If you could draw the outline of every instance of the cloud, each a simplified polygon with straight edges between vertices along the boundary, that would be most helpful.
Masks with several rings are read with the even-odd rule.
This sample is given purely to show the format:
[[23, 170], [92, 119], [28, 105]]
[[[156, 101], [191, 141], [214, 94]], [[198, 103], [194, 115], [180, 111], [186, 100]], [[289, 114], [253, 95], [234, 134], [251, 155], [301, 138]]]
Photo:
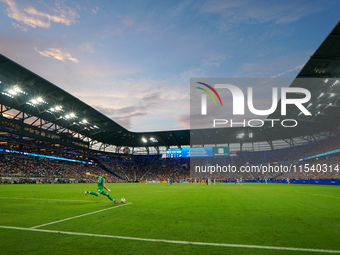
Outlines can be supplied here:
[[94, 105], [94, 108], [101, 112], [102, 113], [111, 118], [114, 118], [120, 115], [123, 115], [134, 114], [138, 112], [141, 112], [145, 110], [145, 105], [144, 107], [134, 106], [130, 106], [118, 108], [113, 108], [100, 106], [98, 105]]
[[83, 42], [85, 43], [82, 43], [79, 47], [80, 50], [84, 52], [95, 53], [92, 43], [88, 42]]
[[185, 114], [177, 116], [177, 119], [176, 120], [178, 125], [183, 127], [186, 128], [190, 128], [190, 117], [192, 116]]
[[102, 38], [106, 38], [109, 36], [121, 35], [121, 34], [132, 31], [139, 33], [150, 32], [150, 26], [148, 22], [138, 23], [135, 21], [139, 18], [138, 17], [128, 16], [123, 16], [119, 15], [115, 17], [118, 19], [118, 22], [112, 22], [112, 27], [110, 27], [102, 32], [98, 33], [98, 36]]
[[99, 106], [97, 105], [93, 107], [103, 114], [107, 116], [122, 126], [127, 129], [131, 129], [132, 127], [132, 119], [136, 117], [146, 116], [147, 115], [146, 106], [139, 107], [137, 106], [132, 106], [124, 107], [117, 109]]
[[139, 113], [136, 113], [121, 117], [117, 117], [113, 119], [116, 122], [128, 130], [132, 128], [132, 118], [137, 117], [141, 117], [147, 115], [147, 113], [137, 112]]
[[99, 11], [99, 7], [98, 6], [92, 9], [91, 10], [92, 14], [97, 15], [98, 11]]
[[188, 1], [183, 1], [178, 4], [175, 9], [171, 10], [170, 11], [170, 16], [174, 17], [177, 16], [181, 15], [192, 3], [194, 1], [190, 0], [186, 0]]
[[203, 62], [203, 66], [207, 68], [211, 68], [212, 67], [216, 68], [220, 67], [221, 64], [228, 58], [230, 59], [231, 58], [230, 56], [228, 57], [224, 55], [222, 54], [215, 54], [210, 56], [205, 60]]
[[211, 1], [207, 1], [199, 7], [200, 12], [204, 14], [213, 15], [217, 16], [217, 26], [223, 30], [228, 30], [234, 27], [237, 27], [243, 24], [251, 24], [271, 22], [278, 24], [294, 22], [315, 13], [320, 11], [324, 8], [321, 4], [321, 2], [310, 2], [302, 0], [300, 1], [285, 1], [280, 3], [272, 1], [263, 1], [241, 0], [222, 1], [212, 0]]
[[26, 7], [21, 4], [17, 4], [16, 0], [0, 0], [0, 2], [4, 3], [7, 13], [8, 17], [14, 19], [17, 23], [14, 22], [12, 23], [14, 27], [19, 28], [24, 31], [27, 31], [28, 27], [32, 27], [35, 28], [39, 27], [44, 28], [49, 28], [52, 23], [67, 25], [68, 26], [75, 22], [79, 16], [77, 12], [73, 9], [67, 6], [61, 6], [57, 1], [54, 7], [45, 12], [39, 10], [31, 6], [26, 6]]
[[297, 70], [301, 70], [304, 66], [304, 63], [303, 65], [299, 65], [286, 71], [273, 76], [270, 78], [277, 78], [282, 76], [286, 74]]
[[135, 32], [140, 33], [152, 32], [151, 31], [151, 29], [149, 23], [141, 23], [143, 24], [139, 24], [135, 30]]
[[47, 57], [51, 57], [64, 62], [67, 60], [69, 60], [75, 63], [79, 63], [78, 59], [72, 57], [70, 53], [62, 51], [61, 49], [55, 48], [49, 48], [43, 51], [41, 51], [36, 48], [33, 48], [41, 55]]
[[251, 77], [267, 77], [268, 72], [270, 71], [268, 67], [264, 64], [262, 63], [258, 63], [254, 62], [256, 63], [246, 63], [242, 65], [242, 67], [241, 72], [242, 76]]
[[122, 22], [125, 26], [130, 27], [134, 25], [135, 23], [135, 18], [129, 17], [123, 17], [122, 20]]
[[[112, 119], [129, 130], [140, 131], [160, 129], [176, 129], [183, 128], [181, 122], [188, 124], [185, 120], [179, 120], [178, 116], [189, 112], [189, 89], [182, 87], [175, 79], [167, 79], [162, 81], [156, 80], [128, 80], [114, 79], [106, 86], [102, 86], [94, 91], [90, 89], [84, 93], [84, 85], [81, 92], [77, 91], [75, 95], [91, 105], [100, 112]], [[107, 93], [108, 89], [112, 92]]]

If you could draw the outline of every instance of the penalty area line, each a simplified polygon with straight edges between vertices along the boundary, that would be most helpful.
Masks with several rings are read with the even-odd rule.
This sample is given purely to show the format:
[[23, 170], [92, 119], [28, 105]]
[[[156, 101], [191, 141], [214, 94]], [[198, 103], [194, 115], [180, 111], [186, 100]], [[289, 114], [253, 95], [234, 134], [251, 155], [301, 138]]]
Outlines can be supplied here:
[[41, 227], [50, 225], [62, 222], [69, 220], [86, 216], [101, 212], [117, 208], [128, 205], [133, 204], [131, 203], [128, 203], [124, 204], [107, 208], [100, 210], [84, 214], [68, 218], [52, 222], [47, 223], [32, 227], [30, 228], [33, 229], [39, 228]]
[[63, 231], [52, 230], [38, 229], [17, 227], [7, 226], [0, 226], [1, 229], [7, 229], [41, 232], [58, 234], [71, 235], [91, 237], [97, 237], [128, 240], [137, 241], [153, 242], [164, 243], [178, 244], [187, 245], [212, 246], [218, 247], [241, 248], [257, 249], [278, 250], [297, 251], [308, 252], [325, 253], [340, 254], [340, 250], [317, 249], [305, 248], [283, 247], [272, 246], [250, 245], [235, 244], [219, 243], [194, 242], [185, 241], [181, 241], [161, 239], [155, 239], [132, 237], [122, 236], [108, 235], [94, 234]]

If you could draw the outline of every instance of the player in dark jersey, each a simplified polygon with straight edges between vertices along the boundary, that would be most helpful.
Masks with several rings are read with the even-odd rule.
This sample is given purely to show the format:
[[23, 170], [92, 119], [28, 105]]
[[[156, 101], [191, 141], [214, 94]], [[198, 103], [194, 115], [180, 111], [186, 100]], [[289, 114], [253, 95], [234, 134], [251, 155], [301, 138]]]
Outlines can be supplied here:
[[106, 172], [105, 174], [104, 172], [103, 176], [97, 176], [93, 174], [89, 174], [90, 176], [95, 177], [98, 179], [97, 188], [97, 192], [87, 191], [85, 191], [85, 195], [89, 194], [97, 196], [100, 194], [107, 196], [109, 199], [115, 203], [117, 203], [117, 200], [114, 200], [108, 193], [103, 190], [105, 189], [110, 192], [111, 190], [106, 187], [105, 183], [105, 179], [107, 176]]

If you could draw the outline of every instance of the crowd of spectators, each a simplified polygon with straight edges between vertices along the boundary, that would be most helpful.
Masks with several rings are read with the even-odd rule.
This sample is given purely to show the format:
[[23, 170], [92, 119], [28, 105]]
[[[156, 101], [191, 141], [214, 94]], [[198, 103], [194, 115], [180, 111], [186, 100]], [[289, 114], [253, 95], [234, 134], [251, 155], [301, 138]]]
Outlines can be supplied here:
[[[105, 171], [110, 173], [106, 181], [109, 182], [132, 182], [149, 180], [156, 181], [165, 181], [170, 180], [175, 182], [209, 178], [214, 179], [233, 180], [241, 178], [244, 180], [275, 179], [340, 179], [339, 165], [340, 161], [340, 152], [302, 161], [296, 161], [296, 160], [334, 150], [339, 149], [340, 139], [340, 135], [334, 137], [300, 146], [291, 147], [286, 149], [256, 152], [238, 152], [237, 156], [223, 157], [181, 158], [162, 158], [161, 155], [153, 155], [135, 156], [127, 158], [104, 156], [93, 158], [95, 164], [87, 164], [58, 160], [54, 160], [41, 157], [37, 157], [3, 152], [0, 155], [0, 180], [2, 183], [7, 182], [30, 183], [43, 182], [47, 183], [66, 182], [94, 182], [95, 178], [88, 178], [85, 172], [90, 172], [97, 175], [101, 175]], [[221, 175], [193, 174], [194, 166], [217, 166], [231, 166], [234, 170]], [[283, 166], [286, 171], [240, 171], [242, 166], [253, 166], [257, 164], [276, 166]], [[280, 163], [292, 161], [291, 163]], [[193, 169], [190, 172], [190, 165]], [[10, 147], [6, 149], [16, 149]], [[73, 157], [70, 153], [68, 157]]]
[[[5, 153], [0, 154], [0, 178], [2, 183], [15, 182], [36, 183], [40, 182], [45, 183], [83, 182], [93, 182], [93, 179], [86, 176], [86, 172], [90, 172], [97, 175], [101, 175], [104, 170], [95, 164], [86, 164], [66, 161], [49, 159], [37, 157], [20, 155], [16, 155]], [[109, 175], [106, 182], [115, 182], [118, 178], [113, 175]]]
[[131, 182], [140, 181], [150, 180], [157, 181], [166, 181], [170, 179], [174, 181], [183, 180], [187, 180], [190, 176], [190, 172], [189, 165], [190, 161], [189, 158], [181, 158], [163, 159], [158, 155], [150, 155], [148, 156], [140, 156], [131, 160], [125, 160], [117, 158], [104, 157], [99, 159], [100, 163], [104, 164], [109, 170], [117, 175], [123, 179]]
[[287, 148], [275, 150], [263, 151], [251, 152], [253, 151], [241, 151], [237, 152], [237, 161], [244, 163], [244, 162], [255, 164], [266, 162], [284, 162], [295, 161], [307, 157], [338, 149], [339, 149], [340, 139], [340, 134], [318, 141], [310, 142], [303, 145], [296, 146], [292, 146]]
[[308, 179], [340, 179], [340, 155], [336, 155], [332, 156], [325, 156], [321, 158], [295, 163], [292, 165], [296, 166], [290, 171], [282, 173], [278, 178], [285, 179], [305, 180]]
[[[261, 165], [248, 164], [243, 163], [236, 159], [231, 157], [222, 157], [190, 158], [174, 158], [162, 159], [160, 158], [155, 161], [148, 164], [144, 162], [127, 161], [123, 161], [115, 159], [106, 159], [105, 161], [107, 166], [110, 166], [110, 170], [118, 175], [128, 181], [143, 181], [147, 180], [160, 181], [164, 181], [171, 180], [176, 182], [181, 181], [191, 181], [195, 179], [204, 179], [208, 178], [212, 179], [233, 180], [242, 178], [244, 180], [254, 180], [275, 179], [279, 180], [294, 179], [340, 179], [340, 155], [330, 155], [319, 158], [298, 162], [274, 164], [265, 163]], [[229, 171], [218, 174], [202, 173], [195, 173], [195, 166], [207, 167], [216, 165], [223, 166], [230, 166]], [[272, 170], [263, 170], [266, 167]], [[248, 167], [246, 171], [244, 170], [246, 165]], [[272, 166], [269, 168], [268, 165]]]

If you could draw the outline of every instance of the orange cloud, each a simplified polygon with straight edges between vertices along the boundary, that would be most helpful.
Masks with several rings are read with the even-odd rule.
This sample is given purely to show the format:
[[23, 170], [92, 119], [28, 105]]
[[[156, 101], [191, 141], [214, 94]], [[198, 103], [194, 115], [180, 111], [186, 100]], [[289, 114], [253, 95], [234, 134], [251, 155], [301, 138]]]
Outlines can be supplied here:
[[59, 60], [64, 62], [67, 60], [69, 60], [75, 63], [79, 63], [79, 60], [71, 56], [71, 54], [67, 52], [62, 51], [61, 49], [53, 48], [49, 48], [43, 51], [41, 51], [36, 48], [34, 49], [41, 55], [47, 57], [51, 57]]
[[18, 5], [15, 0], [0, 0], [2, 2], [6, 5], [6, 10], [9, 18], [11, 18], [20, 24], [18, 24], [13, 22], [13, 26], [21, 29], [25, 31], [27, 30], [27, 27], [31, 27], [36, 28], [36, 27], [49, 28], [52, 23], [56, 23], [63, 24], [68, 26], [76, 22], [76, 20], [79, 16], [76, 11], [67, 6], [63, 7], [57, 5], [52, 9], [47, 12], [42, 12], [31, 6], [25, 7]]

